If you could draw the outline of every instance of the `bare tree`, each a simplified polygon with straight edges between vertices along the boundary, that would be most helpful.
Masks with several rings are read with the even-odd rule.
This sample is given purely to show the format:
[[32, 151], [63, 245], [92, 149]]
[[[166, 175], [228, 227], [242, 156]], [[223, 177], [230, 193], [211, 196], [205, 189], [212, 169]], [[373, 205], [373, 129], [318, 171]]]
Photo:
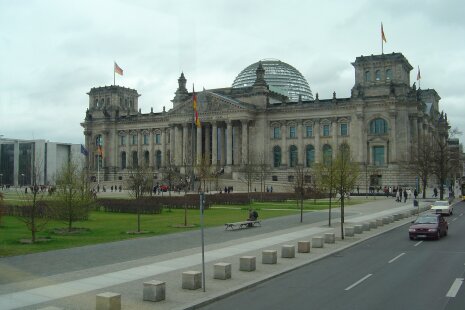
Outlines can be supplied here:
[[[347, 143], [343, 142], [336, 151], [336, 155], [334, 159], [328, 161], [329, 156], [333, 156], [328, 154], [326, 159], [324, 158], [325, 165], [332, 164], [331, 173], [334, 175], [335, 189], [340, 196], [341, 214], [341, 236], [344, 240], [344, 213], [345, 199], [346, 195], [355, 185], [359, 175], [359, 171], [358, 164], [353, 161], [352, 158], [349, 145]], [[320, 180], [328, 177], [321, 174], [322, 170], [319, 168], [317, 176]]]
[[303, 206], [304, 202], [305, 194], [309, 189], [312, 185], [307, 181], [310, 181], [310, 169], [301, 165], [296, 165], [294, 168], [294, 176], [293, 189], [296, 195], [296, 200], [299, 207], [300, 205], [300, 222], [303, 223]]
[[202, 188], [205, 192], [206, 188], [206, 182], [210, 180], [212, 178], [213, 172], [213, 168], [210, 162], [210, 159], [204, 156], [203, 155], [200, 161], [200, 162], [197, 166], [197, 176], [199, 181], [201, 185], [200, 188]]
[[[141, 199], [147, 194], [151, 191], [151, 177], [152, 175], [150, 169], [146, 167], [139, 166], [137, 167], [128, 167], [129, 176], [127, 180], [127, 187], [131, 196], [136, 200]], [[137, 232], [141, 232], [140, 223], [140, 208], [141, 204], [137, 204]]]
[[55, 198], [58, 203], [55, 210], [60, 218], [66, 221], [68, 225], [68, 232], [73, 231], [73, 222], [81, 220], [87, 219], [89, 213], [94, 200], [90, 187], [88, 176], [86, 170], [82, 169], [77, 162], [70, 161], [64, 164], [57, 174], [56, 179], [56, 193]]
[[24, 192], [20, 191], [21, 198], [27, 203], [21, 207], [21, 213], [19, 214], [19, 218], [26, 226], [31, 233], [31, 242], [34, 243], [37, 241], [37, 233], [42, 230], [43, 230], [49, 219], [50, 215], [50, 209], [44, 200], [44, 191], [41, 190], [40, 186], [41, 176], [42, 178], [43, 159], [32, 155], [32, 159], [25, 174], [30, 176], [30, 186], [25, 186]]
[[2, 217], [4, 213], [4, 196], [2, 192], [0, 192], [0, 226], [1, 228], [1, 223]]
[[264, 153], [260, 153], [255, 156], [257, 160], [257, 176], [259, 180], [260, 184], [261, 199], [263, 200], [263, 193], [265, 192], [266, 182], [267, 179], [271, 173], [271, 167]]
[[333, 195], [336, 191], [336, 185], [335, 178], [336, 174], [335, 170], [336, 166], [333, 163], [332, 154], [324, 154], [323, 162], [315, 165], [316, 173], [318, 177], [318, 183], [319, 187], [324, 189], [328, 192], [329, 196], [328, 221], [328, 226], [331, 226], [332, 208], [332, 199]]
[[425, 135], [421, 135], [418, 145], [415, 145], [411, 151], [411, 155], [410, 159], [407, 163], [406, 169], [418, 176], [421, 182], [423, 190], [422, 195], [424, 199], [426, 196], [426, 190], [429, 178], [432, 173], [432, 158], [433, 160], [432, 151], [432, 141]]

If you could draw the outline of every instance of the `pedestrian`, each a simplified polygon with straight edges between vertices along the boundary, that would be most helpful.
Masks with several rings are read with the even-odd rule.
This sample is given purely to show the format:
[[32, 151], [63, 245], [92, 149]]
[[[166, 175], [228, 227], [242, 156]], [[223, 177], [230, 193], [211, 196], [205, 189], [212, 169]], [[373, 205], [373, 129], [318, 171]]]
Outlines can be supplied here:
[[399, 192], [397, 189], [396, 194], [396, 202], [399, 202]]
[[433, 197], [435, 197], [436, 198], [438, 194], [438, 191], [436, 187], [434, 187], [433, 192]]
[[359, 195], [359, 186], [357, 186], [357, 195]]
[[113, 192], [113, 186], [111, 186], [110, 190], [111, 188], [111, 192]]
[[403, 194], [404, 196], [404, 203], [406, 203], [407, 202], [408, 194], [407, 190], [404, 190]]
[[414, 193], [412, 194], [414, 194], [414, 198], [417, 199], [418, 193], [416, 189], [414, 189]]

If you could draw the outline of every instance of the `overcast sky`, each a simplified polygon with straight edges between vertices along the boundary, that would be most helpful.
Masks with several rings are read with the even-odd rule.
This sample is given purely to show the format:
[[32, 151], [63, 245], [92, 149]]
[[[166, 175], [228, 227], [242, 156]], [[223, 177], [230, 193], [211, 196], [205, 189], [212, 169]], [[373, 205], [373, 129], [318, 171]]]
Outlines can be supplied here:
[[193, 82], [197, 89], [229, 87], [241, 70], [260, 59], [275, 58], [290, 64], [300, 71], [307, 80], [314, 94], [319, 93], [320, 99], [331, 98], [334, 90], [338, 97], [349, 97], [354, 83], [354, 70], [351, 64], [358, 55], [381, 54], [380, 23], [383, 22], [387, 42], [384, 46], [384, 53], [401, 52], [415, 69], [411, 73], [411, 83], [416, 82], [417, 66], [421, 71], [421, 89], [433, 88], [441, 95], [440, 108], [447, 113], [452, 127], [457, 127], [465, 134], [465, 79], [459, 75], [465, 73], [465, 2], [461, 0], [400, 0], [366, 1], [361, 0], [301, 1], [204, 0], [186, 1], [136, 0], [118, 1], [0, 0], [0, 134], [7, 138], [40, 139], [62, 142], [84, 143], [82, 123], [88, 103], [87, 93], [91, 88], [113, 84], [113, 60], [124, 70], [124, 76], [116, 76], [116, 84], [135, 89], [140, 93], [139, 106], [143, 113], [149, 113], [151, 106], [157, 112], [170, 109], [180, 73], [184, 72], [190, 89]]

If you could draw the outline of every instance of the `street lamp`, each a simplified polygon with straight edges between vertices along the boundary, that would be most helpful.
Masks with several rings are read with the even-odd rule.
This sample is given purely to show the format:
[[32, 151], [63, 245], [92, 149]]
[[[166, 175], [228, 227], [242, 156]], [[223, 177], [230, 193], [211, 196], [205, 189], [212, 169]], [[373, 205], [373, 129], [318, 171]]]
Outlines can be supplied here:
[[367, 168], [368, 164], [369, 163], [365, 162], [365, 173], [366, 189], [366, 199], [369, 197], [367, 197], [368, 195], [368, 173]]
[[0, 187], [3, 187], [3, 174], [0, 173]]
[[22, 172], [21, 177], [21, 183], [20, 187], [24, 186], [24, 182], [25, 184], [24, 179], [25, 176]]

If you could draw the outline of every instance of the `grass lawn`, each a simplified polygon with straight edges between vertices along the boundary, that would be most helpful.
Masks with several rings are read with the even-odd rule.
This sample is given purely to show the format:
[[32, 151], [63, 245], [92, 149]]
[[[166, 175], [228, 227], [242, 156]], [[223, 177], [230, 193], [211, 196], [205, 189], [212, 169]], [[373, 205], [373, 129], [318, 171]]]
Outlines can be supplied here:
[[[37, 234], [37, 238], [49, 238], [50, 241], [33, 244], [23, 244], [18, 241], [22, 239], [31, 239], [31, 234], [25, 224], [15, 217], [5, 216], [0, 221], [0, 256], [11, 256], [73, 247], [143, 237], [166, 234], [199, 228], [200, 215], [198, 210], [187, 210], [187, 225], [195, 225], [191, 228], [177, 228], [184, 224], [184, 210], [174, 209], [170, 211], [164, 209], [162, 213], [157, 215], [141, 215], [141, 230], [148, 232], [144, 234], [128, 234], [127, 231], [137, 231], [137, 214], [109, 213], [92, 211], [88, 221], [76, 222], [72, 226], [89, 229], [79, 234], [55, 234], [54, 229], [67, 227], [63, 221], [49, 221], [43, 230]], [[294, 214], [300, 209], [294, 201], [280, 203], [266, 203], [256, 202], [248, 206], [215, 206], [205, 211], [204, 223], [206, 227], [221, 226], [228, 222], [244, 221], [248, 216], [248, 207], [259, 210], [260, 219], [264, 219]], [[304, 211], [328, 209], [328, 199], [312, 200], [304, 201]], [[6, 203], [22, 205], [25, 195], [11, 192], [5, 196]], [[352, 199], [347, 201], [347, 205], [358, 204], [362, 200]], [[333, 201], [332, 206], [338, 208], [338, 204]]]

